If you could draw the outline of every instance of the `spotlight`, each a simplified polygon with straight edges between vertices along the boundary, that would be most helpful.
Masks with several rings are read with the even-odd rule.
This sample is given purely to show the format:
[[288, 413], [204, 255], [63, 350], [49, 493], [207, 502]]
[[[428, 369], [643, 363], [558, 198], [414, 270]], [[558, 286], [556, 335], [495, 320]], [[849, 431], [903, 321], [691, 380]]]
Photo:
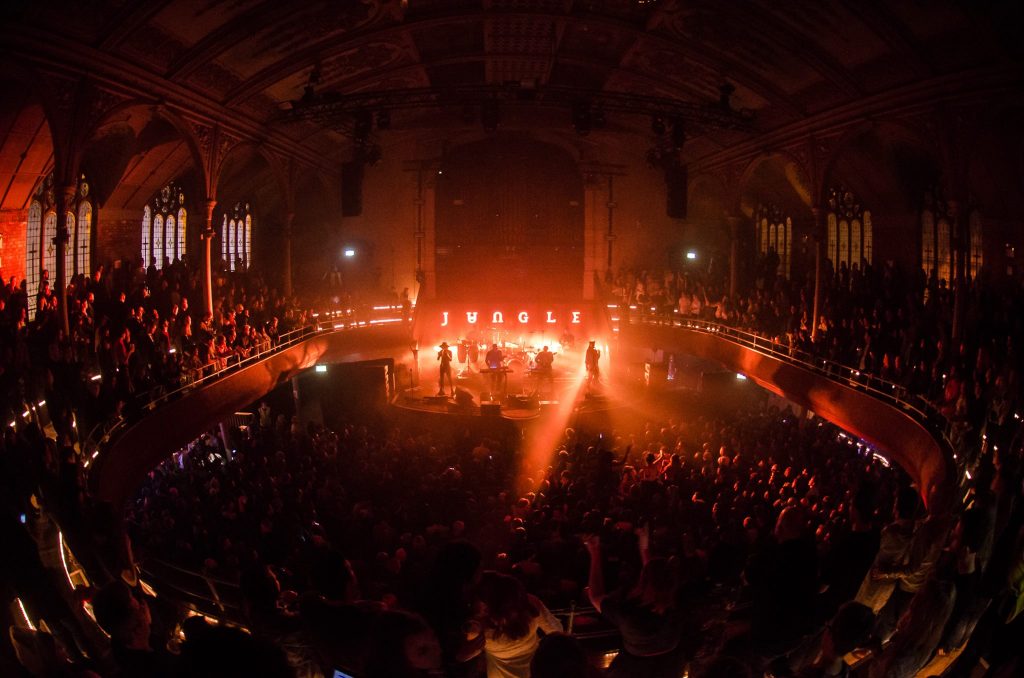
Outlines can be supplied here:
[[659, 136], [663, 135], [666, 130], [665, 124], [663, 120], [660, 116], [656, 116], [652, 118], [651, 125], [651, 130], [654, 135]]
[[355, 257], [356, 253], [355, 249], [353, 248], [345, 248], [343, 252], [343, 255], [347, 258], [351, 258]]
[[484, 102], [481, 106], [481, 122], [485, 131], [491, 133], [496, 131], [500, 122], [500, 110], [499, 103], [495, 100], [490, 100]]
[[692, 250], [690, 250], [686, 252], [686, 259], [691, 261], [697, 259], [697, 255], [696, 251]]
[[315, 372], [318, 373], [326, 373], [327, 371], [327, 365], [321, 364], [317, 364], [315, 367]]

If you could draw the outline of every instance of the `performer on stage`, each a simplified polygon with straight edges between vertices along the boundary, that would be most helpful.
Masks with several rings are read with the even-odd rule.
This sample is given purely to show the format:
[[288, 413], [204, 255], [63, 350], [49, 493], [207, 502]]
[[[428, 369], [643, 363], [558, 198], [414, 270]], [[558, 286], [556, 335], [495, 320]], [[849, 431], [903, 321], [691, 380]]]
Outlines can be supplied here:
[[535, 357], [536, 369], [538, 378], [536, 392], [540, 393], [542, 384], [546, 383], [548, 387], [548, 394], [553, 388], [553, 364], [554, 354], [550, 351], [548, 346], [543, 346], [542, 351]]
[[504, 358], [502, 353], [497, 344], [492, 344], [491, 348], [487, 353], [485, 357], [485, 362], [487, 367], [490, 371], [492, 391], [504, 391], [505, 375], [504, 370]]
[[601, 353], [595, 346], [595, 340], [589, 342], [585, 357], [585, 365], [588, 376], [588, 389], [592, 387], [595, 383], [599, 382], [600, 375], [599, 366], [599, 361]]
[[438, 395], [446, 395], [445, 390], [445, 380], [447, 377], [447, 382], [452, 395], [454, 395], [454, 388], [451, 370], [451, 364], [453, 356], [446, 342], [441, 342], [437, 359], [440, 363], [439, 372], [439, 390]]

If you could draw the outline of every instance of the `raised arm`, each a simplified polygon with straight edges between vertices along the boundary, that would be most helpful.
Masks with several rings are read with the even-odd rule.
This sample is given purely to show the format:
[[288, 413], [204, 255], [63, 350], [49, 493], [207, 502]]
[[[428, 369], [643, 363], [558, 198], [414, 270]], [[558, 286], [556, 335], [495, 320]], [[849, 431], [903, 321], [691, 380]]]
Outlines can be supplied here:
[[605, 596], [605, 591], [601, 558], [600, 539], [598, 535], [590, 535], [584, 541], [590, 556], [590, 561], [588, 582], [588, 586], [586, 592], [591, 603], [599, 613], [601, 610], [601, 603]]

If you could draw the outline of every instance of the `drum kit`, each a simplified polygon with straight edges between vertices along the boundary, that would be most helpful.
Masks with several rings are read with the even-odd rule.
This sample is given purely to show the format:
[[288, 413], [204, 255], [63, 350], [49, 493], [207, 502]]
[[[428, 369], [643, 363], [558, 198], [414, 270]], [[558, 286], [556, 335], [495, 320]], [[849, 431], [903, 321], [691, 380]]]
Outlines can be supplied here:
[[462, 339], [457, 345], [456, 358], [460, 366], [456, 379], [468, 379], [474, 371], [484, 375], [499, 373], [503, 376], [493, 382], [501, 384], [501, 390], [508, 392], [508, 374], [518, 374], [523, 376], [520, 386], [523, 393], [536, 393], [539, 379], [535, 357], [543, 350], [541, 346], [527, 345], [520, 336], [518, 341], [512, 341], [501, 335], [508, 334], [508, 331], [495, 329], [494, 336], [503, 356], [502, 367], [493, 369], [486, 366], [478, 369], [477, 362], [489, 350], [490, 344], [480, 342], [474, 339]]

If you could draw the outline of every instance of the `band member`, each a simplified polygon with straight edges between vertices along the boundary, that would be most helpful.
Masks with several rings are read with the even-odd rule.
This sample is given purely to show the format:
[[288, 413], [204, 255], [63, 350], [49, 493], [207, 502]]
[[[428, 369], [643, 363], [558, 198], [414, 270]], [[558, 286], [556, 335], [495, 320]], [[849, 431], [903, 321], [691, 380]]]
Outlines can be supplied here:
[[585, 365], [588, 376], [588, 388], [599, 381], [600, 376], [599, 365], [599, 361], [601, 353], [595, 346], [595, 340], [589, 342], [585, 357]]
[[439, 390], [438, 395], [445, 395], [445, 380], [447, 377], [447, 382], [452, 395], [454, 395], [454, 388], [451, 370], [451, 364], [453, 357], [451, 350], [446, 342], [442, 342], [439, 350], [437, 359], [440, 363], [439, 372]]
[[538, 394], [541, 389], [541, 385], [545, 383], [548, 385], [548, 391], [553, 388], [553, 364], [554, 354], [550, 351], [548, 346], [543, 346], [542, 351], [538, 353], [535, 359], [537, 374], [538, 376], [537, 389]]
[[491, 384], [492, 391], [498, 391], [503, 389], [505, 375], [504, 370], [504, 358], [502, 353], [497, 344], [492, 344], [491, 348], [487, 353], [485, 357], [486, 366], [490, 370]]

